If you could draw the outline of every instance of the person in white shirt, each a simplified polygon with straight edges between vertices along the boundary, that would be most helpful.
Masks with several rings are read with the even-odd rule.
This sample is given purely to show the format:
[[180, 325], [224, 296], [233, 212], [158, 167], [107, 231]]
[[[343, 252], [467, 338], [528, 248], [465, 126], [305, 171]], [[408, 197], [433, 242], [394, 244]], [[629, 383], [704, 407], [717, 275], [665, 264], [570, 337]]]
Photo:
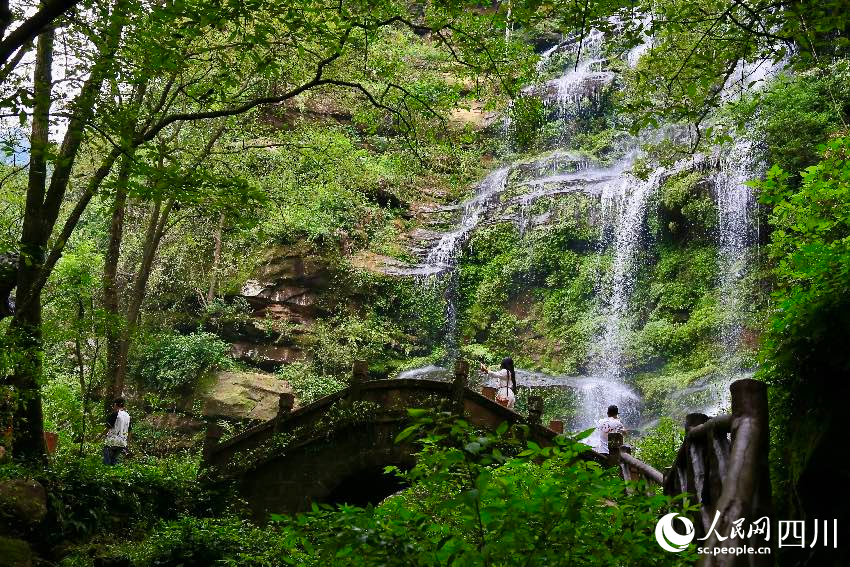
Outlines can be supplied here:
[[615, 405], [610, 405], [607, 411], [607, 418], [601, 419], [597, 422], [596, 432], [598, 439], [598, 444], [594, 449], [597, 453], [607, 455], [609, 454], [608, 441], [608, 433], [626, 433], [627, 431], [618, 417], [618, 407]]
[[491, 371], [483, 362], [480, 366], [481, 371], [494, 378], [499, 379], [499, 384], [496, 395], [496, 402], [512, 410], [515, 404], [516, 380], [516, 374], [512, 358], [506, 357], [502, 362], [499, 370], [495, 371]]
[[113, 413], [107, 418], [106, 423], [107, 428], [104, 434], [105, 438], [103, 450], [103, 463], [110, 466], [117, 464], [119, 456], [127, 450], [129, 440], [130, 422], [130, 417], [128, 413], [125, 409], [125, 402], [123, 398], [118, 398], [114, 400]]

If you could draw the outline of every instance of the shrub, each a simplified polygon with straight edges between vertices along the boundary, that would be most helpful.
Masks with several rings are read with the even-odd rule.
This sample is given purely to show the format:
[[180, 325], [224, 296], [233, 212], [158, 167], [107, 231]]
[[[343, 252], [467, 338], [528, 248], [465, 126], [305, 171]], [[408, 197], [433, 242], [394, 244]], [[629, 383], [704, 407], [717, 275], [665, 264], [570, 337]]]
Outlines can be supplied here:
[[511, 120], [510, 135], [513, 146], [520, 151], [525, 151], [531, 148], [538, 139], [540, 130], [545, 122], [545, 108], [543, 102], [539, 97], [521, 95], [515, 98], [510, 109], [510, 116]]
[[145, 387], [164, 392], [173, 392], [185, 385], [195, 384], [208, 371], [221, 368], [228, 368], [233, 364], [228, 355], [230, 346], [212, 333], [198, 332], [187, 335], [161, 335], [155, 337], [139, 348], [133, 367], [133, 376]]
[[319, 374], [312, 364], [296, 362], [285, 366], [278, 370], [277, 375], [290, 384], [299, 404], [305, 405], [325, 396], [329, 395], [346, 387], [346, 383], [339, 379], [332, 376]]
[[415, 422], [396, 438], [400, 442], [416, 438], [421, 448], [414, 469], [402, 475], [412, 486], [375, 507], [318, 507], [298, 517], [272, 516], [273, 524], [261, 530], [235, 518], [216, 520], [186, 518], [161, 525], [140, 547], [120, 553], [139, 567], [158, 565], [361, 565], [365, 566], [520, 565], [560, 565], [567, 561], [579, 565], [684, 565], [695, 560], [694, 548], [672, 555], [658, 547], [652, 531], [662, 510], [681, 507], [681, 499], [647, 494], [646, 487], [623, 481], [615, 472], [577, 458], [587, 447], [574, 438], [558, 437], [550, 448], [523, 441], [528, 429], [500, 426], [496, 434], [482, 433], [450, 415], [411, 410]]
[[684, 428], [680, 426], [672, 419], [668, 417], [662, 417], [656, 426], [647, 432], [635, 442], [635, 456], [661, 471], [668, 467], [672, 466], [675, 461], [678, 450], [684, 440]]
[[228, 489], [224, 487], [208, 490], [198, 482], [198, 460], [181, 455], [166, 459], [125, 460], [118, 466], [111, 467], [103, 465], [98, 457], [81, 458], [76, 454], [59, 454], [46, 469], [32, 471], [9, 465], [0, 466], [0, 478], [8, 477], [13, 478], [30, 477], [40, 482], [48, 492], [48, 515], [42, 527], [44, 544], [53, 545], [66, 540], [79, 540], [96, 534], [124, 536], [141, 533], [163, 518], [173, 519], [182, 514], [202, 515], [219, 512], [225, 506], [220, 503], [233, 501], [218, 491]]
[[397, 336], [399, 332], [397, 328], [386, 320], [371, 314], [364, 318], [353, 315], [341, 315], [325, 320], [318, 320], [313, 329], [314, 342], [311, 346], [311, 352], [316, 362], [316, 369], [319, 374], [339, 378], [349, 377], [354, 361], [359, 359], [371, 362], [385, 358], [387, 351], [398, 344]]

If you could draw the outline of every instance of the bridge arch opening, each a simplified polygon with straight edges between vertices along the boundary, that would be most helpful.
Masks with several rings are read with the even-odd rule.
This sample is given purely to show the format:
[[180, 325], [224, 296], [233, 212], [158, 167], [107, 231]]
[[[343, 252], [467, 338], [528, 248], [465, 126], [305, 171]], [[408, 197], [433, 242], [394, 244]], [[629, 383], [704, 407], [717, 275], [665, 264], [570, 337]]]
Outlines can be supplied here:
[[368, 505], [376, 505], [388, 497], [408, 487], [408, 483], [394, 474], [388, 474], [383, 471], [385, 467], [376, 465], [363, 468], [343, 479], [328, 495], [325, 501], [332, 504], [346, 504], [364, 507]]

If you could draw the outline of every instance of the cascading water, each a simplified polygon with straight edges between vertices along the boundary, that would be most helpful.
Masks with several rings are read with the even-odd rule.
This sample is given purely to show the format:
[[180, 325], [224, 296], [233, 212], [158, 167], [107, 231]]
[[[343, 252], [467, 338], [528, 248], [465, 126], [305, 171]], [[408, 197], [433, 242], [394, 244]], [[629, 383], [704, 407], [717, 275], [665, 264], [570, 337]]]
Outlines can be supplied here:
[[[625, 151], [626, 157], [609, 166], [594, 163], [584, 156], [557, 150], [530, 164], [513, 164], [494, 171], [479, 184], [475, 196], [461, 205], [462, 213], [456, 228], [441, 235], [424, 255], [422, 264], [409, 271], [427, 282], [443, 281], [446, 289], [446, 334], [449, 351], [453, 350], [457, 319], [454, 297], [456, 278], [454, 271], [461, 250], [475, 228], [497, 208], [516, 205], [520, 212], [514, 219], [522, 234], [530, 225], [529, 211], [537, 200], [576, 191], [604, 199], [626, 217], [616, 222], [618, 237], [617, 260], [621, 266], [615, 277], [616, 300], [610, 324], [618, 326], [628, 300], [630, 267], [648, 197], [657, 181], [640, 182], [626, 173], [633, 160], [633, 153]], [[584, 377], [551, 376], [519, 370], [519, 387], [539, 387], [542, 383], [572, 390], [575, 396], [575, 417], [571, 425], [575, 428], [587, 428], [603, 415], [608, 405], [618, 403], [625, 420], [638, 420], [641, 399], [621, 378], [619, 371], [612, 370], [619, 355], [607, 353], [604, 358], [612, 369]], [[597, 102], [603, 87], [613, 80], [613, 73], [601, 69], [602, 34], [594, 31], [581, 44], [581, 58], [560, 77], [537, 88], [527, 89], [526, 94], [540, 95], [557, 120], [564, 121], [577, 113], [587, 101]], [[507, 203], [502, 203], [500, 198], [515, 171], [522, 192]], [[442, 367], [431, 366], [403, 373], [403, 377], [432, 377], [446, 375]], [[606, 333], [610, 343], [618, 345], [611, 333]], [[547, 58], [557, 50], [556, 46], [546, 52]], [[506, 118], [505, 131], [512, 126]]]
[[754, 221], [756, 202], [754, 191], [745, 182], [759, 177], [763, 170], [751, 140], [739, 137], [730, 152], [721, 159], [720, 171], [716, 178], [719, 248], [718, 247], [720, 301], [725, 320], [721, 335], [724, 361], [731, 362], [741, 342], [743, 327], [742, 314], [745, 310], [743, 290], [740, 284], [750, 270], [749, 253], [757, 238], [757, 226]]
[[659, 168], [645, 182], [625, 175], [618, 183], [609, 185], [608, 190], [602, 196], [603, 218], [603, 233], [607, 224], [613, 225], [614, 231], [613, 245], [614, 251], [610, 285], [604, 310], [606, 314], [605, 323], [600, 342], [601, 349], [596, 360], [596, 367], [599, 373], [614, 380], [622, 380], [622, 359], [627, 331], [628, 304], [634, 287], [637, 268], [636, 255], [641, 245], [647, 203], [659, 185], [665, 170]]
[[425, 259], [425, 265], [429, 267], [430, 274], [442, 273], [455, 267], [459, 253], [462, 247], [468, 240], [472, 232], [479, 224], [486, 213], [493, 205], [505, 188], [510, 170], [507, 166], [491, 172], [478, 186], [475, 196], [463, 204], [463, 212], [458, 227], [454, 230], [443, 235], [437, 243], [428, 253]]
[[[495, 170], [477, 186], [475, 196], [458, 206], [435, 209], [439, 214], [461, 211], [454, 229], [430, 237], [431, 245], [420, 251], [421, 264], [406, 271], [427, 283], [443, 282], [446, 300], [446, 342], [450, 359], [456, 347], [457, 314], [455, 300], [457, 281], [456, 267], [463, 247], [482, 222], [513, 221], [522, 235], [549, 219], [546, 213], [531, 215], [536, 203], [567, 193], [578, 192], [598, 201], [599, 253], [609, 252], [611, 262], [596, 288], [602, 324], [594, 342], [596, 347], [588, 376], [562, 376], [518, 370], [518, 386], [522, 388], [554, 388], [570, 392], [572, 403], [570, 426], [576, 430], [590, 427], [603, 416], [608, 405], [617, 404], [628, 427], [633, 428], [642, 423], [642, 399], [631, 385], [623, 364], [630, 337], [630, 305], [647, 233], [645, 229], [648, 206], [668, 176], [701, 168], [707, 163], [700, 155], [678, 163], [668, 169], [659, 168], [643, 181], [630, 173], [638, 153], [635, 140], [626, 136], [618, 140], [613, 156], [621, 156], [610, 165], [594, 161], [583, 154], [559, 146], [530, 161], [515, 162]], [[748, 166], [752, 147], [741, 141], [725, 159], [716, 180], [720, 221], [720, 274], [718, 283], [723, 297], [731, 303], [724, 305], [726, 312], [740, 313], [741, 293], [733, 291], [747, 272], [741, 262], [753, 240], [751, 232], [754, 198], [743, 182], [754, 176], [755, 168]], [[526, 96], [538, 96], [543, 100], [550, 120], [565, 125], [600, 100], [604, 88], [615, 76], [605, 69], [601, 34], [594, 32], [582, 44], [582, 56], [558, 78], [523, 90]], [[724, 346], [730, 354], [738, 348], [743, 322], [731, 322], [724, 328]], [[431, 366], [404, 372], [400, 377], [449, 378], [444, 366]], [[537, 71], [544, 71], [545, 65], [566, 43], [562, 43], [546, 51]], [[666, 139], [679, 134], [676, 128], [660, 128], [653, 135]], [[633, 65], [645, 46], [639, 46], [624, 56]], [[679, 405], [690, 410], [699, 408], [684, 397]], [[686, 397], [688, 390], [707, 389], [697, 384], [680, 392]], [[505, 117], [504, 132], [515, 126]]]

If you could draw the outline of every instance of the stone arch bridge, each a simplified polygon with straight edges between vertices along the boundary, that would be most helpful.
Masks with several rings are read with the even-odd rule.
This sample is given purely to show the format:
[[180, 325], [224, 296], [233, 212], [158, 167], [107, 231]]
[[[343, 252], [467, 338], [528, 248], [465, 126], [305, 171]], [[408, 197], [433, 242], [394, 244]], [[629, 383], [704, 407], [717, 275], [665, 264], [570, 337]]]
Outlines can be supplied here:
[[[454, 382], [414, 379], [368, 380], [366, 364], [356, 363], [351, 386], [293, 411], [292, 394], [282, 394], [278, 416], [225, 441], [220, 441], [221, 432], [214, 424], [208, 429], [204, 449], [204, 468], [210, 477], [236, 479], [240, 493], [250, 504], [255, 515], [261, 517], [271, 512], [297, 512], [309, 509], [313, 502], [364, 504], [377, 502], [402, 488], [400, 482], [383, 472], [386, 466], [408, 469], [415, 464], [416, 446], [407, 442], [395, 443], [395, 438], [409, 423], [408, 408], [451, 409], [479, 429], [494, 430], [503, 422], [528, 424], [531, 440], [543, 445], [550, 444], [558, 432], [540, 424], [543, 403], [534, 403], [530, 417], [523, 416], [498, 404], [492, 399], [467, 387], [468, 364], [457, 364]], [[604, 458], [589, 450], [587, 458], [604, 462]]]
[[[204, 445], [204, 475], [210, 478], [232, 478], [259, 520], [271, 513], [289, 513], [307, 510], [313, 502], [362, 504], [375, 503], [402, 488], [400, 482], [382, 472], [387, 465], [405, 469], [414, 466], [416, 446], [406, 442], [395, 443], [396, 436], [408, 424], [407, 408], [449, 408], [475, 426], [492, 431], [503, 422], [528, 424], [530, 439], [545, 447], [560, 432], [557, 421], [548, 427], [541, 425], [542, 399], [530, 397], [530, 416], [523, 416], [494, 402], [492, 388], [479, 393], [467, 388], [468, 363], [457, 361], [454, 382], [412, 379], [368, 380], [366, 362], [355, 363], [351, 386], [293, 411], [293, 395], [281, 394], [279, 416], [222, 442], [220, 429], [211, 424]], [[730, 384], [732, 414], [712, 417], [698, 413], [689, 414], [685, 421], [685, 437], [672, 467], [662, 473], [633, 457], [619, 434], [609, 434], [610, 455], [604, 456], [588, 450], [581, 458], [616, 468], [626, 480], [641, 478], [662, 486], [667, 495], [687, 493], [700, 509], [691, 515], [697, 537], [706, 537], [705, 547], [720, 545], [736, 520], [770, 517], [772, 512], [768, 457], [769, 448], [767, 390], [764, 383], [746, 378]], [[771, 565], [769, 555], [703, 555], [700, 565]], [[753, 532], [740, 544], [756, 548], [770, 546], [763, 533]]]

